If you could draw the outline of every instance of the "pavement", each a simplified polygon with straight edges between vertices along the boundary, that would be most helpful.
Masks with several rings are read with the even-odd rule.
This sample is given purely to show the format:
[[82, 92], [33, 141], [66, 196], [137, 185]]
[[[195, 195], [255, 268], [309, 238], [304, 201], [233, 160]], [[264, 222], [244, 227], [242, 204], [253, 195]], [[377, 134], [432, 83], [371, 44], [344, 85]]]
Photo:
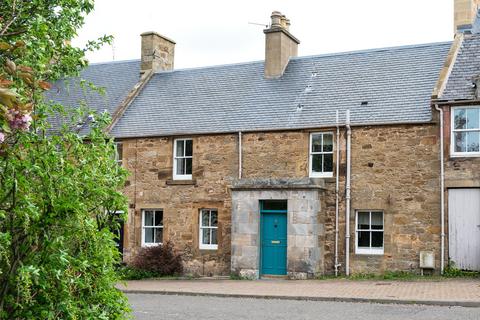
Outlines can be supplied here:
[[409, 304], [417, 304], [446, 306], [480, 307], [480, 279], [449, 279], [438, 281], [357, 281], [341, 279], [337, 280], [257, 280], [253, 281], [245, 280], [149, 280], [127, 281], [116, 286], [121, 290], [130, 294], [152, 294], [198, 296], [241, 298], [276, 299], [297, 300], [357, 302]]
[[386, 304], [312, 301], [240, 298], [197, 296], [187, 296], [140, 294], [127, 294], [132, 310], [134, 319], [141, 320], [158, 320], [163, 319], [174, 320], [205, 319], [218, 320], [290, 320], [294, 319], [309, 320], [425, 320], [480, 320], [480, 308], [474, 308], [418, 305]]

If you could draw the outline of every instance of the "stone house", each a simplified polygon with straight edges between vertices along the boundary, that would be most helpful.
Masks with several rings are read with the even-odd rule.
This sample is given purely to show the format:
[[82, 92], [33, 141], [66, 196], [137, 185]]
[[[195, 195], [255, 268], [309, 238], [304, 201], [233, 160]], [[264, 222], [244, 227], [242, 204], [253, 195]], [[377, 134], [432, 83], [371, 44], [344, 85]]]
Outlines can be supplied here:
[[437, 95], [433, 97], [433, 103], [440, 113], [443, 170], [442, 174], [443, 205], [442, 209], [445, 222], [445, 254], [458, 268], [470, 270], [480, 270], [480, 140], [480, 64], [479, 60], [480, 52], [480, 20], [479, 1], [463, 1], [457, 5], [462, 8], [461, 13], [457, 18], [459, 29], [451, 50], [452, 55], [448, 65], [447, 76]]
[[[80, 99], [98, 110], [108, 110], [114, 119], [108, 131], [118, 141], [120, 162], [131, 173], [124, 190], [129, 199], [129, 210], [123, 233], [123, 254], [128, 263], [141, 247], [172, 241], [184, 257], [187, 272], [198, 275], [228, 274], [235, 273], [252, 278], [270, 275], [306, 278], [321, 274], [378, 273], [388, 271], [419, 271], [430, 267], [436, 272], [443, 271], [448, 257], [445, 232], [447, 196], [441, 192], [444, 181], [447, 188], [480, 187], [474, 157], [453, 158], [448, 151], [449, 109], [461, 99], [463, 104], [475, 105], [476, 97], [471, 83], [459, 83], [454, 79], [471, 76], [462, 73], [474, 53], [476, 35], [471, 35], [477, 0], [455, 0], [455, 41], [302, 57], [297, 57], [298, 39], [289, 32], [290, 21], [279, 12], [273, 11], [271, 25], [265, 31], [265, 60], [245, 63], [188, 69], [174, 69], [174, 41], [155, 32], [142, 33], [141, 60], [93, 64], [83, 72], [82, 77], [106, 88], [107, 96], [102, 98], [74, 87], [72, 80], [68, 91], [64, 82], [57, 83], [54, 98], [67, 105], [75, 105]], [[444, 111], [442, 115], [433, 107], [441, 104]], [[480, 251], [478, 241], [470, 250]], [[444, 158], [440, 156], [445, 141]], [[440, 127], [448, 134], [440, 135]]]

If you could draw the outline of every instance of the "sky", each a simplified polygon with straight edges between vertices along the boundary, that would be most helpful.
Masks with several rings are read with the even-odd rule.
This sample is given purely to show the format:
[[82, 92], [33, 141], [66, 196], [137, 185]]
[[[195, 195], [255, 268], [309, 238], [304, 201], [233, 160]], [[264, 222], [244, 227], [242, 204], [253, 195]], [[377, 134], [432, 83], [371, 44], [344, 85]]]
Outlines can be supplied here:
[[318, 0], [206, 0], [200, 1], [188, 0], [95, 0], [95, 11], [87, 16], [85, 25], [73, 41], [73, 45], [83, 47], [87, 40], [95, 39], [105, 34], [115, 36], [113, 46], [107, 46], [98, 51], [86, 55], [91, 63], [98, 62], [140, 59], [140, 33], [147, 31], [155, 31], [175, 41], [175, 69], [253, 61], [264, 59], [264, 27], [249, 23], [269, 24], [271, 11], [279, 10], [291, 20], [290, 32], [300, 40], [299, 51], [300, 56], [444, 41], [453, 40], [453, 0], [407, 0], [397, 1], [375, 0], [336, 0], [332, 1]]

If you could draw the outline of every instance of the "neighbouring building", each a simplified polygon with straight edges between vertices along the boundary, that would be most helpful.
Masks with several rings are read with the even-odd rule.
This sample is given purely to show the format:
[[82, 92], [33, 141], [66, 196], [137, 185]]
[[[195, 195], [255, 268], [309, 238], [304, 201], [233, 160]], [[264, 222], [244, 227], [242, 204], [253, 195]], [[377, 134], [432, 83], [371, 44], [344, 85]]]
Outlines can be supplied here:
[[[480, 116], [474, 78], [480, 74], [480, 64], [475, 63], [480, 42], [474, 23], [478, 5], [476, 0], [455, 0], [455, 41], [302, 57], [296, 57], [300, 42], [290, 31], [290, 21], [278, 11], [272, 13], [270, 26], [265, 31], [265, 60], [245, 63], [188, 69], [174, 69], [174, 41], [154, 32], [142, 33], [141, 60], [92, 64], [82, 73], [82, 77], [108, 89], [106, 98], [78, 87], [75, 81], [57, 83], [53, 98], [67, 105], [76, 105], [80, 99], [100, 111], [106, 110], [114, 116], [109, 132], [118, 142], [122, 164], [130, 173], [125, 189], [129, 202], [128, 218], [124, 225], [123, 250], [125, 262], [130, 261], [141, 247], [172, 241], [183, 254], [187, 273], [196, 275], [237, 274], [251, 278], [272, 275], [306, 278], [322, 274], [381, 273], [388, 271], [420, 272], [424, 268], [442, 271], [450, 257], [468, 269], [480, 269], [480, 261], [464, 265], [460, 256], [480, 254], [478, 230], [474, 230], [478, 239], [460, 253], [457, 236], [464, 224], [480, 223], [480, 180], [477, 172], [479, 151]], [[444, 132], [445, 149], [441, 158], [441, 126]], [[445, 179], [440, 175], [444, 159]], [[449, 123], [458, 123], [452, 130]], [[436, 107], [443, 109], [442, 117]]]
[[480, 23], [478, 7], [478, 1], [463, 1], [472, 4], [466, 12], [472, 12], [470, 23], [464, 23], [461, 27], [462, 32], [457, 34], [452, 51], [453, 55], [448, 70], [448, 79], [443, 85], [433, 101], [437, 109], [441, 110], [443, 129], [444, 189], [444, 200], [445, 236], [448, 240], [445, 244], [446, 255], [455, 266], [461, 269], [472, 270], [480, 270], [480, 101]]

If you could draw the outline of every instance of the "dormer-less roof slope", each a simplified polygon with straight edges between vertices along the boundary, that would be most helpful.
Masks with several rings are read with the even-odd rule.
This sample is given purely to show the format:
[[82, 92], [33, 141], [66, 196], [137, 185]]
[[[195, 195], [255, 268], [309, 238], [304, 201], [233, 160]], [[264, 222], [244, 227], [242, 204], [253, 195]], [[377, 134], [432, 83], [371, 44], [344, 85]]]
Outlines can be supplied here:
[[[127, 61], [115, 62], [92, 64], [82, 71], [79, 78], [70, 78], [66, 80], [61, 80], [54, 83], [52, 89], [46, 92], [46, 99], [54, 101], [66, 107], [77, 108], [83, 101], [90, 108], [96, 110], [99, 114], [107, 110], [111, 115], [115, 111], [117, 107], [125, 98], [132, 88], [138, 81], [140, 77], [140, 60]], [[101, 94], [90, 89], [86, 83], [83, 87], [80, 83], [80, 79], [90, 82], [99, 88], [105, 89], [105, 94]], [[58, 126], [61, 120], [57, 117], [52, 124], [54, 128]]]
[[475, 99], [475, 93], [474, 78], [480, 75], [480, 34], [475, 34], [473, 35], [466, 35], [457, 54], [457, 56], [443, 93], [438, 99], [450, 101], [455, 100], [471, 100]]
[[340, 111], [340, 121], [344, 123], [346, 110], [350, 108], [352, 124], [421, 123], [431, 121], [430, 97], [452, 43], [448, 42], [306, 57], [292, 58], [283, 76], [278, 79], [264, 79], [263, 61], [256, 62], [163, 72], [155, 74], [129, 107], [111, 132], [117, 138], [215, 133], [245, 131], [323, 127], [335, 125], [336, 111]]

